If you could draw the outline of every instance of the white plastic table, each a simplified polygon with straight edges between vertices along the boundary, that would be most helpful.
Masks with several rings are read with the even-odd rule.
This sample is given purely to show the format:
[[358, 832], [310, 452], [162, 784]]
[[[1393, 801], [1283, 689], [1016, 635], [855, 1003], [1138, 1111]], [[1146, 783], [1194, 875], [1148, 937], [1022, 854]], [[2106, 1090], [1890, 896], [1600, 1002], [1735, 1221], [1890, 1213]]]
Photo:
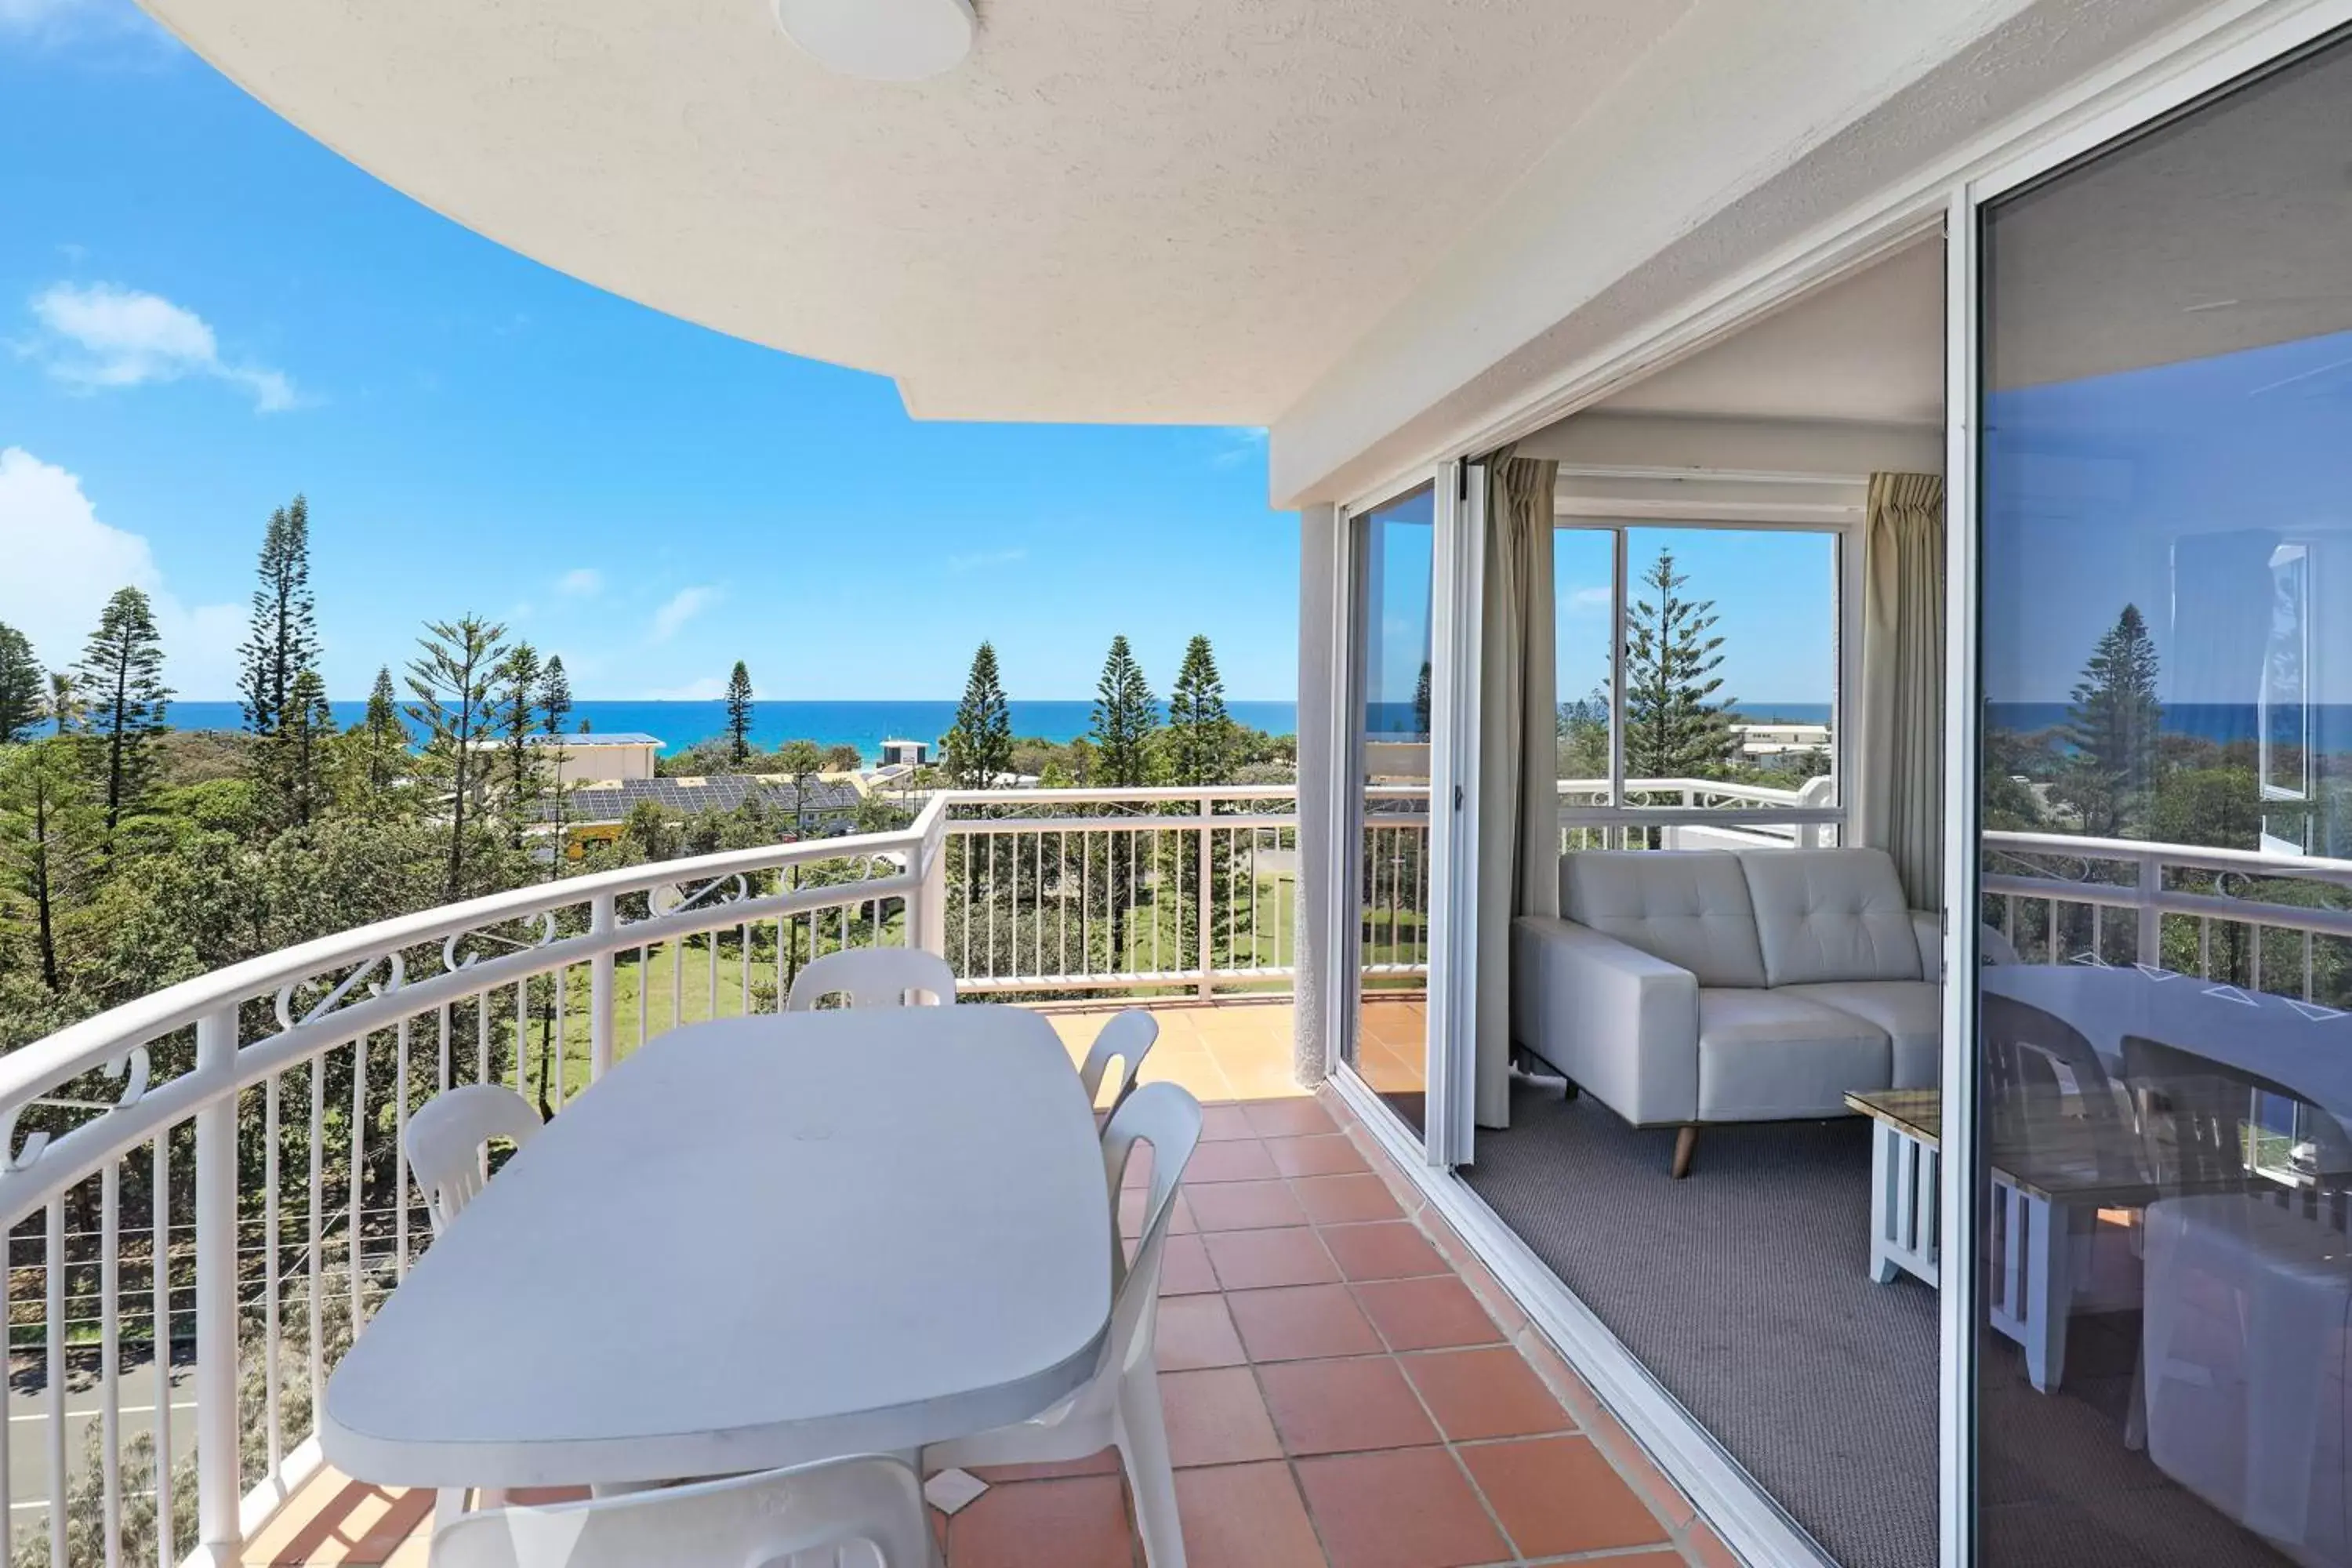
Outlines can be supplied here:
[[1067, 1056], [1046, 1021], [1017, 1007], [963, 1006], [835, 1011], [719, 1021], [674, 1030], [617, 1066], [509, 1163], [388, 1299], [330, 1380], [320, 1430], [324, 1458], [352, 1477], [389, 1485], [494, 1488], [637, 1482], [751, 1470], [852, 1452], [900, 1451], [1026, 1419], [1086, 1381], [1108, 1328], [1112, 1223], [1096, 1123]]

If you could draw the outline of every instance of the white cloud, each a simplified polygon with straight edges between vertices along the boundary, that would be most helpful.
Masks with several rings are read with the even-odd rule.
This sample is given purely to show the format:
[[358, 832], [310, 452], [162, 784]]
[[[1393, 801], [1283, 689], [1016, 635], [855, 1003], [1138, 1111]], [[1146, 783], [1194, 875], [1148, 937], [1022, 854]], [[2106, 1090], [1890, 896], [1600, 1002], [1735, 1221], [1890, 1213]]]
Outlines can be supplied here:
[[679, 687], [657, 689], [651, 692], [648, 700], [669, 701], [706, 701], [721, 700], [726, 695], [726, 682], [722, 678], [710, 677], [698, 679]]
[[1264, 460], [1268, 443], [1268, 432], [1265, 427], [1248, 426], [1228, 426], [1220, 433], [1222, 444], [1213, 452], [1210, 460], [1213, 467], [1229, 468], [1249, 462]]
[[555, 586], [558, 593], [574, 597], [593, 597], [601, 593], [604, 585], [603, 574], [597, 569], [591, 567], [580, 567], [566, 573], [557, 580]]
[[237, 646], [245, 627], [245, 610], [236, 605], [184, 605], [165, 585], [146, 538], [101, 522], [76, 475], [14, 447], [0, 450], [0, 554], [10, 565], [0, 576], [0, 619], [24, 632], [47, 667], [68, 668], [77, 659], [108, 598], [122, 586], [138, 586], [152, 599], [165, 657], [165, 679], [178, 693], [196, 699], [226, 699], [235, 689]]
[[994, 567], [1016, 563], [1027, 558], [1028, 551], [1024, 548], [1011, 548], [992, 552], [961, 554], [949, 557], [946, 563], [950, 572], [957, 575]]
[[650, 640], [656, 643], [666, 642], [692, 619], [719, 601], [721, 591], [712, 586], [690, 586], [676, 593], [656, 611], [650, 633]]
[[1604, 585], [1578, 589], [1569, 597], [1571, 607], [1580, 610], [1606, 610], [1612, 607], [1613, 601], [1613, 590]]
[[257, 413], [283, 412], [301, 401], [290, 378], [274, 368], [224, 360], [213, 328], [194, 312], [152, 293], [106, 284], [80, 285], [60, 281], [34, 297], [29, 307], [44, 331], [25, 348], [56, 379], [86, 391], [176, 380], [195, 374], [240, 386], [253, 397]]

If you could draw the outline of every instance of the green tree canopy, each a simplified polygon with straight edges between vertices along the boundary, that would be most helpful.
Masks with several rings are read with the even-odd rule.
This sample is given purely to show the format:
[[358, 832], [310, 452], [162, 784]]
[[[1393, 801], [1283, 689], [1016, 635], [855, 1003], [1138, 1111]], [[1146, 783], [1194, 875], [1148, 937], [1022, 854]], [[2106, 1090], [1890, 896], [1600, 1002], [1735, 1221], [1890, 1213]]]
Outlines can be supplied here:
[[1645, 593], [1634, 601], [1626, 620], [1625, 672], [1625, 767], [1629, 778], [1704, 776], [1728, 763], [1737, 743], [1730, 724], [1731, 700], [1720, 697], [1723, 637], [1711, 634], [1717, 620], [1713, 601], [1690, 599], [1684, 593], [1689, 578], [1675, 570], [1673, 552], [1662, 549], [1657, 560], [1640, 580]]
[[956, 788], [989, 789], [1010, 769], [1013, 747], [1008, 702], [1001, 683], [993, 645], [983, 641], [976, 650], [952, 726], [945, 741], [947, 768]]
[[125, 586], [110, 599], [80, 659], [77, 685], [87, 696], [88, 752], [104, 806], [104, 850], [110, 855], [121, 820], [143, 805], [152, 784], [152, 739], [163, 730], [170, 691], [163, 680], [163, 652], [150, 602], [140, 589]]
[[1089, 738], [1095, 750], [1094, 772], [1089, 783], [1100, 786], [1138, 787], [1147, 784], [1150, 773], [1151, 738], [1159, 724], [1158, 704], [1124, 635], [1113, 637], [1097, 685]]
[[0, 745], [19, 741], [29, 735], [44, 717], [47, 678], [27, 638], [19, 630], [0, 622]]

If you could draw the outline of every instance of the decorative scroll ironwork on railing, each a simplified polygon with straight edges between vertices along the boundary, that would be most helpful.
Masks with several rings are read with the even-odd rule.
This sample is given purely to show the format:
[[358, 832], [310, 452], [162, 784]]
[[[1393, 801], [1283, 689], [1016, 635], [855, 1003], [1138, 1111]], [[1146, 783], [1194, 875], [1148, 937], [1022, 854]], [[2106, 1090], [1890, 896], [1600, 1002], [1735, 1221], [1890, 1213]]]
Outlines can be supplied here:
[[[564, 879], [398, 918], [234, 965], [78, 1024], [0, 1059], [0, 1304], [16, 1387], [40, 1389], [42, 1421], [0, 1424], [0, 1475], [13, 1489], [5, 1545], [10, 1561], [176, 1563], [191, 1546], [221, 1562], [318, 1462], [310, 1435], [312, 1394], [430, 1234], [400, 1141], [413, 1106], [457, 1081], [505, 1081], [552, 1110], [663, 1026], [778, 1006], [800, 964], [844, 942], [900, 942], [937, 924], [942, 911], [923, 907], [943, 805], [901, 832], [751, 849]], [[96, 1409], [69, 1418], [63, 1399], [70, 1375], [92, 1381]], [[133, 1380], [152, 1385], [139, 1410], [125, 1406]]]

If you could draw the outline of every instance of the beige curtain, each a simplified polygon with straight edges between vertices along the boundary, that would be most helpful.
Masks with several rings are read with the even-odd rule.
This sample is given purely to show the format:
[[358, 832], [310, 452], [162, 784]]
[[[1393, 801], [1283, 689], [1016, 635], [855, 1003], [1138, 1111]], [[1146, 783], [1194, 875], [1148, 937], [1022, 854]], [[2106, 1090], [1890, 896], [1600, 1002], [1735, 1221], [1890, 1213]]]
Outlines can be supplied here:
[[1877, 472], [1869, 481], [1864, 548], [1864, 595], [1857, 830], [1862, 842], [1885, 848], [1893, 858], [1913, 908], [1941, 909], [1943, 864], [1945, 574], [1944, 482], [1937, 475]]
[[1508, 1126], [1511, 922], [1516, 914], [1557, 912], [1557, 844], [1553, 510], [1558, 463], [1515, 458], [1508, 447], [1489, 461], [1481, 658], [1479, 837], [1476, 867], [1477, 909], [1475, 1120], [1483, 1127]]

